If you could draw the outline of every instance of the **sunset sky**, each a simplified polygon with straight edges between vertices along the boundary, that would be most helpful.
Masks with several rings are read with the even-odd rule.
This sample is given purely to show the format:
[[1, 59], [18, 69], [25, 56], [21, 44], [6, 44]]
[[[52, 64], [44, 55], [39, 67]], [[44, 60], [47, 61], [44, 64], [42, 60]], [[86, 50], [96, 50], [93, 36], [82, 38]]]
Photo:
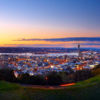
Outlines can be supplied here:
[[[100, 0], [0, 0], [0, 46], [3, 47], [29, 47], [72, 47], [76, 46], [77, 43], [81, 43], [83, 47], [100, 47], [100, 43], [99, 39], [94, 41], [81, 40], [77, 40], [67, 41], [63, 41], [63, 39], [67, 38], [78, 37], [100, 37]], [[61, 40], [57, 41], [56, 42], [56, 38], [61, 39]], [[44, 40], [47, 39], [54, 39], [54, 41], [50, 40]]]

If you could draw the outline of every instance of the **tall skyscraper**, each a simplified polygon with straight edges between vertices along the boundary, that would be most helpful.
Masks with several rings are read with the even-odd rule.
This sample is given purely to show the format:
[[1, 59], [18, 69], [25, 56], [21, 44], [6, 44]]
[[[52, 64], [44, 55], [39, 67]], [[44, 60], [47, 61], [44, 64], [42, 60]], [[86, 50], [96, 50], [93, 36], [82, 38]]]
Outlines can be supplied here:
[[80, 45], [79, 43], [78, 46], [78, 56], [81, 57]]

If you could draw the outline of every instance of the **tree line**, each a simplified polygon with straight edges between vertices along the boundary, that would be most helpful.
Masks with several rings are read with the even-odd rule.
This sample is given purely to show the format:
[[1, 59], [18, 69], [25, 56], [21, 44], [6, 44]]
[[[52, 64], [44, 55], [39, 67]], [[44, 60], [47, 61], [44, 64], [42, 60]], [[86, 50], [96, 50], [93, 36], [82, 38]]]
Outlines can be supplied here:
[[66, 72], [51, 72], [45, 75], [38, 75], [30, 76], [30, 75], [26, 73], [27, 74], [21, 74], [16, 78], [14, 75], [14, 74], [13, 70], [9, 69], [5, 68], [7, 69], [0, 69], [0, 80], [6, 80], [4, 81], [14, 82], [22, 84], [26, 84], [37, 85], [58, 85], [66, 83], [71, 83], [80, 81], [85, 80], [89, 78], [98, 74], [99, 72], [100, 74], [100, 66], [97, 66], [95, 69], [91, 70], [80, 70], [75, 72], [71, 71], [70, 73]]

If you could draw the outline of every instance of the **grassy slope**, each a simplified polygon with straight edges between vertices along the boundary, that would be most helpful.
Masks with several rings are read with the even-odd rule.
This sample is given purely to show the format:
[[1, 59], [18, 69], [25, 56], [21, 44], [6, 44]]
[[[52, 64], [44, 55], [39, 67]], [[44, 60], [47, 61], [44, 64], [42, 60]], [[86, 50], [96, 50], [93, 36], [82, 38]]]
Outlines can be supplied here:
[[23, 87], [19, 85], [15, 84], [2, 81], [0, 83], [0, 100], [100, 100], [100, 76], [95, 76], [97, 77], [94, 77], [85, 81], [80, 82], [73, 86], [71, 86], [65, 89], [57, 89], [53, 90], [45, 89], [41, 89], [31, 88]]

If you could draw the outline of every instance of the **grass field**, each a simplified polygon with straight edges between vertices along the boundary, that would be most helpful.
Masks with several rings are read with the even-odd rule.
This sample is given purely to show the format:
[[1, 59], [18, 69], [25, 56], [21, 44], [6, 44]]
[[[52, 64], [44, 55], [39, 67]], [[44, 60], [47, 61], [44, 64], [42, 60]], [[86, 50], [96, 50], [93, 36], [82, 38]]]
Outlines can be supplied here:
[[64, 89], [44, 89], [34, 88], [24, 87], [17, 84], [5, 82], [6, 81], [0, 81], [0, 100], [100, 100], [100, 76], [96, 76], [96, 77], [91, 78], [87, 80], [77, 83], [73, 86], [68, 87]]

